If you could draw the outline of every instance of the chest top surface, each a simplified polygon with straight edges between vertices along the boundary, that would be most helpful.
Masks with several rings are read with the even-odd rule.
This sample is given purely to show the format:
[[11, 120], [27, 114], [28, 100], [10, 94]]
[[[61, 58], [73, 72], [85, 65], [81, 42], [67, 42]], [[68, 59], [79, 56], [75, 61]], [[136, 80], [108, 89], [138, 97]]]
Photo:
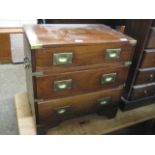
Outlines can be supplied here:
[[48, 24], [44, 25], [36, 25], [26, 26], [24, 27], [24, 31], [32, 49], [51, 46], [64, 45], [83, 44], [103, 43], [111, 42], [115, 42], [128, 41], [129, 37], [121, 33], [114, 30], [113, 29], [102, 24]]

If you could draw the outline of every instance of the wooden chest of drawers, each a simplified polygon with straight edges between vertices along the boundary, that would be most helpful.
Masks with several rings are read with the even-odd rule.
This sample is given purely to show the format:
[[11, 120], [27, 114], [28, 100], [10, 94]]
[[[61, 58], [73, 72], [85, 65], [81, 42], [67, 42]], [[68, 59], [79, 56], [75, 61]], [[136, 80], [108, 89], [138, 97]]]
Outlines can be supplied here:
[[133, 58], [133, 61], [125, 89], [125, 92], [122, 98], [123, 102], [122, 101], [121, 108], [124, 110], [132, 109], [133, 108], [151, 103], [154, 103], [155, 99], [155, 28], [153, 25], [154, 20], [129, 20], [128, 23], [126, 33], [137, 39], [137, 44]]
[[129, 37], [110, 28], [103, 25], [78, 25], [71, 24], [67, 25], [43, 25], [27, 26], [24, 28], [25, 38], [25, 64], [27, 83], [27, 87], [30, 101], [35, 121], [36, 121], [37, 132], [40, 133], [57, 124], [63, 120], [91, 113], [96, 113], [104, 115], [110, 118], [115, 116], [117, 111], [124, 84], [127, 78], [129, 67], [130, 66], [136, 41]]

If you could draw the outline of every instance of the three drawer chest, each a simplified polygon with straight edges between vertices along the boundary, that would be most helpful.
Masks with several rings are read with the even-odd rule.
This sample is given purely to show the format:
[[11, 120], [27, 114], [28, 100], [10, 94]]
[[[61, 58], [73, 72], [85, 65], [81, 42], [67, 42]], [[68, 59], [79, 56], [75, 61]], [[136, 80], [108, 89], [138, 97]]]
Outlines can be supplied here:
[[122, 91], [128, 75], [129, 68], [131, 64], [133, 54], [136, 40], [112, 29], [104, 25], [98, 24], [72, 24], [64, 25], [55, 24], [51, 25], [41, 25], [25, 26], [24, 29], [25, 39], [24, 37], [25, 58], [24, 58], [26, 74], [27, 86], [28, 94], [37, 131], [38, 134], [44, 134], [48, 128], [52, 127], [64, 120], [92, 113], [96, 113], [107, 116], [109, 118], [115, 117], [120, 102]]

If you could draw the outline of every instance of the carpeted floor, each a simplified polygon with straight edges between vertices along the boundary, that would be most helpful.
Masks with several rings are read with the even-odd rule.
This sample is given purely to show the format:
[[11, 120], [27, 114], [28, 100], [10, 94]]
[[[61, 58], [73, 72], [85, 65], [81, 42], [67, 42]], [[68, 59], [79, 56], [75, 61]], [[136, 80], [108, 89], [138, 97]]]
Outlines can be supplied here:
[[25, 69], [24, 71], [23, 64], [17, 65], [9, 64], [7, 65], [0, 65], [0, 135], [11, 135], [18, 134], [18, 132], [16, 118], [14, 103], [14, 95], [19, 92], [25, 92], [26, 90]]

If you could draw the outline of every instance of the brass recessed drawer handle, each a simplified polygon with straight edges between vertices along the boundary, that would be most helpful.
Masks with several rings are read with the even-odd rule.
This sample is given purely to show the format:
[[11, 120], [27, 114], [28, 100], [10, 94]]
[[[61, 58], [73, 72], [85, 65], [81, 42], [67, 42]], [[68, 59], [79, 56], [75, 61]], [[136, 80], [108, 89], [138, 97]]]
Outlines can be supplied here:
[[55, 65], [68, 64], [72, 64], [72, 59], [73, 55], [72, 52], [67, 52], [69, 53], [54, 53], [53, 56], [53, 64]]
[[117, 53], [110, 53], [109, 56], [111, 58], [116, 58], [117, 57]]
[[67, 85], [66, 83], [61, 83], [63, 84], [59, 84], [58, 87], [60, 89], [64, 89], [68, 86]]
[[63, 115], [70, 112], [71, 108], [71, 106], [65, 106], [63, 107], [59, 107], [54, 109], [55, 114], [58, 115]]
[[102, 106], [105, 105], [106, 105], [112, 102], [110, 101], [112, 100], [111, 97], [104, 97], [102, 98], [101, 98], [97, 100], [98, 105]]
[[60, 109], [56, 111], [58, 112], [56, 113], [60, 114], [64, 114], [66, 111], [66, 109]]
[[107, 77], [106, 79], [105, 77], [105, 82], [111, 82], [113, 79], [113, 77]]
[[61, 57], [58, 59], [59, 63], [66, 63], [67, 61], [67, 57]]
[[118, 73], [111, 73], [109, 74], [103, 74], [101, 80], [102, 85], [103, 84], [108, 83], [115, 82], [117, 74]]
[[72, 79], [67, 79], [69, 80], [54, 81], [54, 91], [58, 91], [70, 89], [72, 88]]
[[106, 49], [106, 59], [119, 59], [120, 58], [121, 48], [116, 48], [118, 49]]

